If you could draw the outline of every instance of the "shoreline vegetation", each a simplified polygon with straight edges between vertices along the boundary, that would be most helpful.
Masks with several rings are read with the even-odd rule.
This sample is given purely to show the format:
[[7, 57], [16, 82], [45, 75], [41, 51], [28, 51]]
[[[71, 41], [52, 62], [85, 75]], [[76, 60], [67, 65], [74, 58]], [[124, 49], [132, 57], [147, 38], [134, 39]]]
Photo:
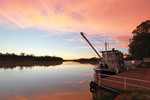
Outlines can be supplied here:
[[98, 64], [98, 59], [96, 58], [85, 59], [85, 58], [78, 59], [72, 60], [64, 60], [63, 58], [54, 56], [36, 56], [32, 54], [28, 55], [30, 54], [20, 53], [22, 54], [18, 55], [14, 53], [8, 53], [4, 54], [0, 53], [0, 68], [15, 68], [16, 66], [23, 67], [41, 66], [47, 67], [48, 66], [54, 66], [59, 65], [63, 63], [63, 61], [69, 61], [78, 62], [82, 64], [87, 63], [94, 65], [94, 64]]
[[101, 94], [100, 95], [96, 94], [94, 95], [97, 95], [97, 99], [95, 100], [150, 100], [150, 91], [148, 90], [132, 90], [130, 91], [121, 91], [118, 93], [111, 93], [101, 92]]
[[85, 58], [75, 59], [77, 60], [72, 60], [70, 61], [78, 62], [82, 64], [88, 63], [94, 65], [98, 64], [100, 59], [94, 57], [92, 58], [88, 58], [90, 59]]
[[61, 57], [49, 56], [36, 56], [32, 54], [30, 55], [26, 54], [25, 56], [25, 53], [20, 53], [22, 54], [18, 55], [14, 53], [10, 54], [12, 53], [8, 53], [4, 54], [0, 53], [0, 68], [15, 68], [17, 66], [22, 67], [26, 66], [24, 67], [40, 66], [53, 66], [62, 64], [63, 59]]

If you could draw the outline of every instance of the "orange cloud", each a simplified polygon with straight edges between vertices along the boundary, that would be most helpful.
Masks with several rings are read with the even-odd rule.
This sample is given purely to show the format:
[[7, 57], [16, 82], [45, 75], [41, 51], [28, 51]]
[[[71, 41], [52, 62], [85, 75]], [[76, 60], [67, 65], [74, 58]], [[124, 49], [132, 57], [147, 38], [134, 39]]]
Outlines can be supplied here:
[[[108, 45], [108, 49], [117, 48], [127, 48], [128, 46], [129, 45], [124, 43], [120, 43], [118, 44], [112, 45]], [[73, 49], [91, 49], [91, 47], [89, 46], [82, 46], [84, 47], [80, 47], [72, 48]], [[105, 47], [103, 46], [95, 46], [94, 48], [101, 51], [105, 49]]]
[[121, 35], [123, 36], [118, 36], [110, 38], [110, 42], [111, 41], [115, 40], [116, 43], [119, 43], [119, 45], [109, 45], [113, 48], [124, 48], [128, 47], [129, 41], [130, 38], [131, 40], [132, 36], [130, 35]]
[[130, 1], [122, 0], [121, 1], [115, 0], [104, 0], [106, 1], [100, 0], [89, 1], [85, 0], [54, 0], [36, 0], [36, 2], [29, 0], [30, 1], [24, 0], [8, 0], [6, 1], [2, 0], [0, 4], [1, 8], [0, 11], [0, 15], [5, 17], [7, 21], [13, 22], [14, 23], [20, 27], [24, 28], [31, 27], [39, 27], [43, 28], [45, 27], [59, 30], [70, 31], [78, 31], [75, 29], [83, 29], [88, 27], [92, 29], [89, 30], [94, 30], [98, 32], [114, 32], [127, 31], [134, 28], [140, 22], [149, 18], [149, 14], [147, 9], [150, 8], [148, 4], [150, 3], [150, 1], [148, 0], [134, 0]]
[[126, 43], [126, 45], [128, 41], [129, 43], [129, 39], [132, 37], [130, 36], [125, 35], [123, 36], [112, 37], [111, 40], [116, 40], [116, 42], [121, 43], [119, 42], [123, 43]]
[[[29, 27], [35, 28], [41, 30], [45, 30], [51, 33], [52, 34], [51, 30], [52, 31], [56, 31], [52, 33], [55, 34], [62, 34], [71, 33], [73, 32], [78, 33], [82, 31], [88, 34], [97, 34], [105, 36], [113, 37], [124, 36], [129, 36], [136, 26], [140, 24], [141, 22], [146, 20], [150, 18], [150, 14], [148, 9], [150, 9], [150, 5], [149, 7], [150, 1], [148, 0], [129, 0], [131, 1], [123, 0], [70, 0], [36, 0], [36, 2], [33, 0], [1, 0], [0, 3], [0, 25], [4, 26], [8, 28], [31, 28]], [[118, 42], [120, 41], [120, 38], [116, 38]], [[49, 35], [44, 35], [47, 36]]]

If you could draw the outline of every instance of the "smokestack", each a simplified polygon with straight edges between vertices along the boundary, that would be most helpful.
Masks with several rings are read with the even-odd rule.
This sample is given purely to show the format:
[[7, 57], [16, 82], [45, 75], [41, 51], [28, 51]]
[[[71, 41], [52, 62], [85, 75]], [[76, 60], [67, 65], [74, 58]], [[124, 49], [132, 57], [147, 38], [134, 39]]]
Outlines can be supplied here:
[[112, 48], [112, 51], [115, 51], [115, 48]]

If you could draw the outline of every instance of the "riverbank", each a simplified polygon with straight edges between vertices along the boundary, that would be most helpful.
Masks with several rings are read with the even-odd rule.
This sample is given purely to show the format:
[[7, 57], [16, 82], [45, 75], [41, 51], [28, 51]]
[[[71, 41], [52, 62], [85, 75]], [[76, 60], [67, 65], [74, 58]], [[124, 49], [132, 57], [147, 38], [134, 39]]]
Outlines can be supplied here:
[[117, 94], [102, 92], [96, 94], [99, 94], [99, 96], [94, 96], [98, 99], [95, 100], [150, 100], [150, 91], [137, 90], [134, 90], [130, 91], [121, 91]]
[[118, 94], [114, 100], [150, 100], [150, 91], [136, 90], [132, 90], [134, 91], [123, 91]]
[[64, 60], [60, 57], [52, 56], [44, 55], [46, 56], [36, 56], [32, 54], [28, 55], [30, 54], [20, 53], [22, 54], [18, 55], [14, 53], [8, 53], [4, 54], [0, 53], [0, 62], [11, 61], [15, 61], [13, 62], [20, 61], [62, 61]]

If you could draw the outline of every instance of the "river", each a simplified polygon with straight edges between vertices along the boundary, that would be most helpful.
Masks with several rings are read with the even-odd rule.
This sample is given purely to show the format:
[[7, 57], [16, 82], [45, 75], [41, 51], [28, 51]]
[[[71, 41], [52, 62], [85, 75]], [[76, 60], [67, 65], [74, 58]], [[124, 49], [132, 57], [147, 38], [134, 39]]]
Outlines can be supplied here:
[[82, 64], [74, 62], [63, 62], [62, 64], [53, 66], [32, 66], [28, 67], [24, 66], [23, 67], [17, 66], [13, 68], [0, 68], [0, 100], [92, 100], [92, 94], [89, 89], [90, 87], [89, 85], [91, 80], [93, 80], [93, 76], [94, 72], [93, 69], [94, 65], [88, 64]]

